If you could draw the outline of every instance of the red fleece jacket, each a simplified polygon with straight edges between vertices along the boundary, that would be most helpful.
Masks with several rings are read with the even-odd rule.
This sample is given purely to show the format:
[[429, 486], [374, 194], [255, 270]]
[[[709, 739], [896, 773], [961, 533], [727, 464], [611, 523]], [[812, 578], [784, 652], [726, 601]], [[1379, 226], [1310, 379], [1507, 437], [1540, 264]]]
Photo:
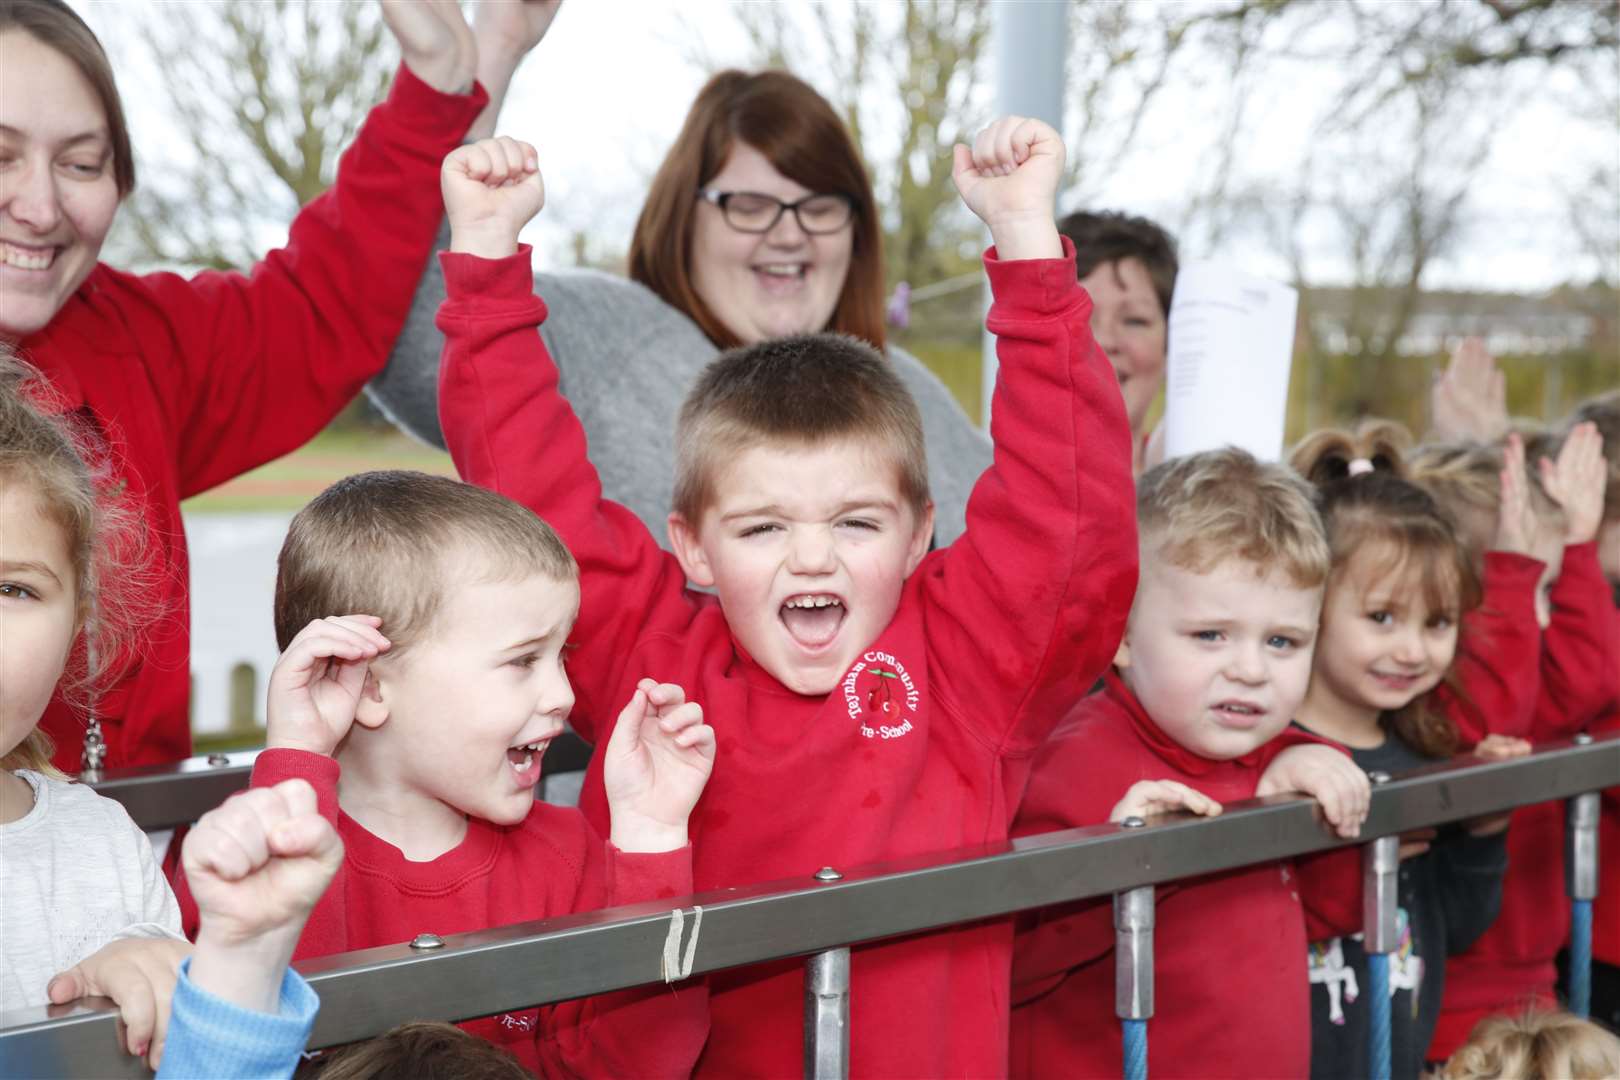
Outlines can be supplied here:
[[[1508, 838], [1509, 861], [1501, 911], [1495, 923], [1466, 953], [1449, 961], [1442, 1015], [1429, 1054], [1432, 1061], [1447, 1058], [1467, 1037], [1477, 1021], [1494, 1012], [1517, 1009], [1532, 1001], [1552, 1004], [1556, 979], [1555, 958], [1570, 936], [1570, 908], [1564, 877], [1565, 808], [1561, 801], [1524, 806], [1514, 812]], [[1567, 546], [1562, 570], [1551, 592], [1552, 617], [1541, 638], [1538, 660], [1539, 692], [1533, 702], [1532, 741], [1562, 739], [1593, 726], [1620, 707], [1620, 625], [1592, 543]], [[1503, 663], [1517, 663], [1516, 657], [1504, 657]]]
[[[576, 727], [593, 740], [645, 676], [682, 684], [717, 731], [719, 759], [691, 822], [697, 886], [702, 890], [784, 878], [806, 883], [821, 866], [845, 867], [1004, 840], [1034, 752], [1058, 718], [1083, 694], [1117, 648], [1135, 585], [1136, 555], [1129, 433], [1113, 369], [1089, 332], [1090, 301], [1075, 279], [1072, 246], [1064, 259], [985, 262], [995, 300], [987, 320], [1001, 359], [992, 420], [995, 457], [968, 502], [966, 535], [928, 556], [905, 582], [897, 612], [829, 695], [796, 695], [755, 663], [735, 641], [715, 597], [687, 590], [682, 572], [631, 513], [603, 499], [580, 425], [557, 390], [557, 375], [534, 328], [544, 317], [525, 254], [498, 262], [443, 255], [448, 294], [438, 322], [447, 337], [439, 404], [447, 442], [463, 476], [520, 500], [556, 527], [581, 564], [582, 604], [569, 668], [577, 691]], [[993, 923], [855, 948], [852, 960], [851, 1058], [853, 1076], [995, 1076], [1006, 1070], [1010, 927]], [[707, 1076], [786, 1076], [802, 1071], [803, 964], [795, 960], [712, 976], [712, 1033], [697, 1072]], [[607, 821], [599, 759], [589, 771], [581, 806], [599, 830]]]
[[[338, 802], [339, 764], [329, 757], [295, 750], [268, 750], [256, 759], [251, 785], [264, 788], [294, 777], [308, 781], [316, 791], [320, 812], [335, 826], [344, 842], [344, 862], [309, 918], [294, 955], [294, 961], [409, 941], [420, 933], [457, 934], [614, 906], [688, 895], [692, 889], [690, 846], [664, 854], [631, 854], [618, 851], [596, 833], [577, 810], [537, 802], [524, 822], [507, 828], [471, 817], [465, 839], [449, 852], [425, 862], [407, 860], [402, 852], [342, 812]], [[672, 988], [661, 984], [463, 1022], [458, 1026], [513, 1053], [526, 1068], [545, 1077], [688, 1077], [707, 1036], [707, 989], [700, 983]], [[176, 893], [189, 916], [196, 908], [182, 875]], [[655, 960], [649, 959], [649, 979], [659, 976]]]
[[[189, 570], [179, 502], [287, 453], [309, 440], [381, 369], [402, 326], [442, 217], [438, 170], [488, 99], [481, 89], [460, 97], [437, 93], [401, 66], [387, 100], [374, 109], [340, 163], [336, 185], [298, 213], [284, 248], [272, 252], [248, 274], [206, 271], [188, 280], [167, 272], [136, 276], [99, 264], [44, 330], [18, 343], [23, 357], [41, 369], [138, 501], [151, 537], [152, 581], [142, 589], [155, 614], [140, 630], [139, 658], [97, 699], [96, 710], [108, 745], [106, 767], [172, 762], [189, 755]], [[57, 744], [56, 764], [71, 775], [79, 771], [85, 727], [83, 714], [57, 699], [41, 723]]]
[[[1352, 847], [1301, 860], [1257, 865], [1157, 887], [1154, 944], [1156, 1002], [1150, 1029], [1152, 1071], [1166, 1077], [1304, 1077], [1310, 1072], [1310, 1001], [1305, 959], [1309, 940], [1360, 930], [1360, 851]], [[1264, 769], [1282, 748], [1303, 743], [1331, 744], [1293, 728], [1250, 755], [1230, 761], [1207, 760], [1175, 742], [1158, 727], [1115, 673], [1109, 672], [1104, 690], [1085, 699], [1058, 728], [1039, 755], [1013, 831], [1020, 836], [1103, 823], [1128, 788], [1139, 780], [1175, 779], [1223, 803], [1252, 798]], [[1119, 1077], [1123, 1069], [1120, 1033], [1115, 1014], [1114, 934], [1110, 901], [1082, 901], [1029, 913], [1020, 919], [1014, 954], [1011, 1075], [1015, 1077]]]

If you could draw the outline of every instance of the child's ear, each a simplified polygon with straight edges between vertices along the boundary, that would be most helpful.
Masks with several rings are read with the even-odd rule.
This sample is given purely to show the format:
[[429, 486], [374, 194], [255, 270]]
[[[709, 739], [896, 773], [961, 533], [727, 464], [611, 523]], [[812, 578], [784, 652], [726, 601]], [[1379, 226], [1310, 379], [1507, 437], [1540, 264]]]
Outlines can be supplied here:
[[688, 580], [699, 587], [713, 587], [715, 579], [706, 554], [703, 549], [697, 529], [680, 514], [672, 511], [667, 518], [668, 534], [672, 549]]
[[909, 577], [928, 552], [934, 536], [935, 512], [935, 504], [930, 500], [925, 506], [917, 524], [916, 529], [908, 547], [905, 576]]
[[389, 713], [375, 669], [368, 669], [355, 712], [355, 722], [366, 728], [374, 729], [380, 727], [388, 718]]

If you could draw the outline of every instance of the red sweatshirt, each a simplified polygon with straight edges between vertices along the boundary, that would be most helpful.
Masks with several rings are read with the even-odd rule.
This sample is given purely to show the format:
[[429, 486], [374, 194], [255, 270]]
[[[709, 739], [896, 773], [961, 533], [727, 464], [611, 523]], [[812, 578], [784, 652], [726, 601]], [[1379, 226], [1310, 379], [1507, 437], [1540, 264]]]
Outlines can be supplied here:
[[[1310, 1073], [1310, 1001], [1305, 959], [1309, 939], [1360, 929], [1359, 851], [1349, 848], [1304, 860], [1311, 870], [1303, 876], [1292, 861], [1260, 864], [1156, 888], [1155, 1010], [1149, 1029], [1151, 1072], [1168, 1077], [1303, 1077]], [[1063, 722], [1039, 754], [1013, 832], [1021, 836], [1103, 823], [1131, 785], [1140, 780], [1177, 780], [1223, 803], [1252, 798], [1263, 770], [1282, 748], [1323, 741], [1293, 728], [1252, 754], [1228, 762], [1206, 759], [1181, 746], [1163, 732], [1112, 670], [1103, 691], [1085, 698]], [[1014, 953], [1011, 1075], [1018, 1077], [1119, 1077], [1123, 1068], [1119, 1025], [1115, 1017], [1114, 933], [1110, 900], [1077, 901], [1022, 916]], [[1301, 901], [1301, 888], [1309, 890], [1310, 913]]]
[[[1557, 800], [1514, 810], [1508, 837], [1509, 863], [1499, 918], [1468, 952], [1450, 959], [1442, 1014], [1430, 1052], [1431, 1061], [1445, 1059], [1463, 1042], [1477, 1022], [1490, 1013], [1518, 1008], [1531, 1001], [1554, 1003], [1555, 958], [1570, 936], [1570, 906], [1564, 878], [1565, 804]], [[1542, 637], [1538, 666], [1540, 691], [1534, 702], [1532, 741], [1568, 738], [1620, 707], [1620, 680], [1615, 657], [1620, 654], [1620, 626], [1592, 543], [1567, 546], [1563, 568], [1551, 592], [1552, 618]]]
[[[310, 916], [295, 953], [294, 961], [409, 941], [420, 933], [453, 934], [692, 893], [691, 846], [665, 854], [627, 854], [606, 843], [576, 810], [538, 802], [523, 823], [507, 828], [469, 817], [467, 835], [459, 846], [428, 862], [415, 862], [338, 809], [339, 764], [332, 758], [296, 750], [269, 750], [257, 757], [251, 782], [257, 788], [300, 777], [315, 787], [320, 811], [337, 829], [345, 845], [343, 865]], [[458, 1026], [512, 1052], [525, 1067], [547, 1077], [687, 1077], [708, 1032], [707, 991], [700, 984], [631, 990], [468, 1021]], [[196, 910], [183, 878], [176, 889], [184, 909]]]
[[1432, 706], [1452, 718], [1465, 744], [1471, 747], [1490, 732], [1529, 738], [1539, 684], [1541, 633], [1535, 610], [1536, 589], [1545, 564], [1531, 557], [1492, 550], [1484, 556], [1482, 603], [1463, 617], [1458, 649], [1450, 677], [1432, 693]]
[[[1071, 245], [1065, 259], [986, 263], [995, 300], [987, 321], [1001, 356], [992, 427], [996, 456], [967, 503], [968, 532], [948, 548], [930, 553], [906, 582], [893, 619], [830, 695], [805, 697], [789, 691], [740, 649], [714, 597], [687, 590], [682, 572], [632, 513], [603, 499], [580, 426], [557, 389], [557, 375], [534, 328], [544, 316], [525, 253], [500, 262], [444, 255], [448, 297], [438, 320], [447, 337], [439, 403], [448, 445], [463, 476], [519, 499], [555, 526], [580, 562], [583, 599], [569, 668], [579, 700], [574, 721], [593, 740], [645, 675], [683, 685], [717, 731], [718, 761], [691, 823], [699, 890], [786, 878], [807, 884], [822, 865], [840, 868], [1005, 839], [1033, 755], [1052, 726], [1101, 671], [1119, 642], [1137, 576], [1129, 433], [1115, 375], [1089, 332], [1090, 301], [1076, 281]], [[1010, 930], [1004, 924], [971, 926], [855, 949], [852, 961], [851, 1072], [856, 1076], [995, 1076], [1006, 1071]], [[698, 1071], [711, 1076], [786, 1076], [802, 1071], [803, 962], [789, 961], [711, 976], [712, 1032]], [[599, 830], [607, 820], [599, 754], [588, 775], [581, 806]]]
[[[189, 280], [164, 272], [137, 277], [99, 264], [43, 331], [19, 343], [21, 354], [41, 370], [116, 463], [114, 467], [139, 499], [152, 540], [153, 582], [145, 591], [158, 614], [141, 631], [140, 660], [102, 694], [96, 708], [108, 746], [106, 767], [169, 762], [188, 756], [189, 570], [179, 502], [290, 451], [308, 441], [382, 368], [407, 312], [442, 217], [438, 169], [488, 99], [481, 89], [463, 96], [440, 95], [401, 66], [387, 101], [375, 108], [341, 161], [336, 186], [303, 209], [292, 224], [287, 246], [271, 253], [248, 274], [204, 272]], [[41, 723], [57, 744], [56, 763], [71, 775], [80, 771], [84, 715], [56, 700]]]

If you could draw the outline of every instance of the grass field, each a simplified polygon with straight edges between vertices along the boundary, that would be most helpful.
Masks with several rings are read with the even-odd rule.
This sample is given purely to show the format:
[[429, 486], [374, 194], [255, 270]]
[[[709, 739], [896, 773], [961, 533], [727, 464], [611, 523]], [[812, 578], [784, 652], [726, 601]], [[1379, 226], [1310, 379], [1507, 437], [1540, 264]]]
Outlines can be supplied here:
[[332, 482], [350, 474], [375, 469], [412, 469], [451, 476], [456, 475], [448, 454], [428, 447], [393, 430], [353, 429], [324, 432], [299, 450], [182, 503], [187, 513], [223, 513], [297, 510]]

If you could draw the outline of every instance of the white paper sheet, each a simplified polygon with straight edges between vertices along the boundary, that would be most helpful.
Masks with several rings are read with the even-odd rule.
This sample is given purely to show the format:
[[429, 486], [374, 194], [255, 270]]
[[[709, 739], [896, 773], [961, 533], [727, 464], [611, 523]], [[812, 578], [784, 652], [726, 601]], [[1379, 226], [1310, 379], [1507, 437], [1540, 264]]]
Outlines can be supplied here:
[[1265, 461], [1281, 458], [1298, 300], [1295, 289], [1240, 272], [1222, 263], [1195, 260], [1179, 269], [1170, 315], [1164, 427], [1166, 459], [1230, 445], [1239, 446]]

